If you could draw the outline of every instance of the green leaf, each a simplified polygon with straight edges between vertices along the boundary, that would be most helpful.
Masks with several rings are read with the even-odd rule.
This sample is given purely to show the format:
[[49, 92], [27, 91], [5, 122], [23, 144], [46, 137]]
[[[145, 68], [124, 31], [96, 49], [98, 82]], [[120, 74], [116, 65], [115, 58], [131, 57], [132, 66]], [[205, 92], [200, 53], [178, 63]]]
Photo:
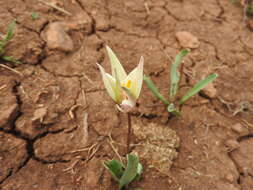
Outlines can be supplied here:
[[16, 23], [17, 22], [13, 21], [8, 25], [7, 33], [4, 39], [7, 43], [10, 39], [11, 41], [12, 36], [13, 37], [15, 26], [16, 28]]
[[180, 72], [179, 74], [178, 69], [182, 61], [182, 59], [190, 52], [187, 50], [183, 50], [178, 54], [177, 55], [174, 62], [171, 66], [170, 77], [170, 100], [172, 101], [175, 97], [177, 93], [178, 88], [178, 84], [180, 80]]
[[182, 114], [177, 110], [176, 109], [173, 103], [172, 102], [169, 106], [168, 104], [167, 110], [170, 114], [171, 113], [176, 116], [180, 116]]
[[143, 167], [141, 163], [138, 163], [137, 172], [137, 174], [135, 178], [133, 179], [136, 180], [138, 181], [140, 178], [143, 171]]
[[200, 81], [196, 84], [195, 83], [194, 87], [189, 90], [186, 94], [180, 101], [180, 104], [184, 104], [187, 100], [196, 94], [202, 89], [210, 83], [216, 78], [219, 76], [216, 74], [212, 74], [210, 75], [204, 79]]
[[6, 61], [9, 62], [11, 62], [17, 64], [21, 64], [21, 62], [17, 60], [10, 56], [2, 56], [1, 58]]
[[121, 189], [126, 185], [130, 183], [134, 180], [137, 175], [140, 168], [138, 169], [139, 160], [138, 157], [132, 154], [128, 154], [127, 157], [127, 166], [125, 171], [123, 175], [120, 179], [119, 184], [120, 182], [120, 189]]
[[119, 181], [124, 172], [124, 167], [122, 163], [116, 160], [112, 160], [110, 161], [104, 162], [104, 165], [107, 170], [108, 168], [108, 170], [116, 181]]
[[4, 54], [4, 49], [8, 41], [13, 37], [14, 31], [16, 24], [16, 22], [14, 21], [8, 25], [7, 32], [5, 36], [4, 36], [2, 40], [0, 40], [0, 56]]
[[148, 87], [156, 98], [160, 100], [165, 104], [168, 105], [169, 103], [158, 90], [150, 78], [151, 77], [147, 77], [145, 74], [143, 80], [144, 80]]

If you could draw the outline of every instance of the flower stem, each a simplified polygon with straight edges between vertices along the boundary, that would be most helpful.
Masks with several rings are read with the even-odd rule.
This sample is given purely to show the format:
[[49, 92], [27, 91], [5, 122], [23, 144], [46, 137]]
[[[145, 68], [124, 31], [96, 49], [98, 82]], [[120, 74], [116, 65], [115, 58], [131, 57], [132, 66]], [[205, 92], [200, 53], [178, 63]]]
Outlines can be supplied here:
[[127, 142], [127, 155], [130, 151], [130, 147], [131, 135], [132, 126], [131, 121], [131, 114], [129, 113], [127, 113], [128, 119], [128, 127]]

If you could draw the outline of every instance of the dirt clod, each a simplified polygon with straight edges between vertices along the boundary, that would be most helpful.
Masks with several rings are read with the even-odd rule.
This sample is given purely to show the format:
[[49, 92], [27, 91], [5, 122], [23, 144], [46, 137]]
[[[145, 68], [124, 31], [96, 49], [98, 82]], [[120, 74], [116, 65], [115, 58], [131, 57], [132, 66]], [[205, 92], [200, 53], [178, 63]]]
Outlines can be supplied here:
[[207, 85], [202, 91], [204, 94], [210, 98], [215, 98], [217, 93], [217, 89], [215, 88], [213, 83], [211, 83]]
[[24, 140], [16, 138], [9, 134], [6, 134], [2, 132], [0, 132], [0, 178], [0, 182], [6, 177], [13, 172], [14, 173], [17, 171], [20, 166], [22, 166], [28, 156], [26, 150], [26, 144]]
[[72, 41], [71, 37], [67, 34], [68, 28], [66, 23], [62, 22], [54, 22], [50, 24], [49, 25], [45, 31], [43, 31], [42, 36], [47, 43], [48, 48], [51, 49], [55, 49], [67, 52], [69, 52], [73, 51], [74, 47], [73, 41]]
[[240, 148], [232, 152], [232, 156], [235, 161], [239, 167], [240, 171], [244, 173], [244, 175], [249, 175], [253, 176], [253, 148], [252, 150], [253, 143], [253, 139], [251, 138], [244, 140], [240, 142]]
[[18, 112], [18, 106], [16, 98], [12, 91], [13, 91], [14, 83], [14, 81], [7, 77], [3, 77], [3, 76], [0, 78], [1, 84], [6, 86], [4, 88], [0, 90], [0, 128], [7, 128], [11, 127], [9, 126], [10, 122], [14, 119]]
[[199, 47], [200, 43], [197, 37], [192, 34], [192, 33], [185, 31], [181, 31], [176, 33], [176, 37], [180, 44], [183, 48], [189, 48], [194, 49]]
[[[43, 138], [38, 140], [35, 144], [34, 146], [35, 150], [35, 154], [40, 158], [44, 160], [52, 161], [59, 160], [69, 160], [71, 157], [71, 152], [77, 150], [85, 148], [87, 146], [88, 138], [88, 131], [84, 130], [83, 131], [83, 126], [77, 126], [77, 129], [73, 128], [71, 133], [68, 131], [55, 134], [50, 134]], [[72, 123], [73, 127], [75, 126]], [[71, 125], [71, 123], [68, 124]]]

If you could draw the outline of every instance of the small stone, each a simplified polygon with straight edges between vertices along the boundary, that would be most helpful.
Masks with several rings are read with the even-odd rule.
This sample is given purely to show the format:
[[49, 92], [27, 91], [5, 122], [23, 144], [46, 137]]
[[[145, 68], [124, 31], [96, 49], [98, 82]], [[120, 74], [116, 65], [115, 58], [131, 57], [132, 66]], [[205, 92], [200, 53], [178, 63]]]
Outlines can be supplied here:
[[233, 183], [235, 179], [233, 175], [231, 174], [227, 174], [225, 177], [225, 178], [228, 182]]
[[39, 108], [35, 110], [34, 115], [32, 119], [32, 121], [40, 120], [40, 122], [42, 122], [44, 118], [47, 113], [47, 108], [45, 107], [41, 107], [43, 108]]
[[204, 94], [210, 98], [215, 98], [217, 93], [217, 89], [215, 88], [213, 83], [211, 83], [207, 85], [202, 91]]
[[232, 139], [228, 139], [230, 140], [225, 141], [225, 145], [229, 148], [230, 151], [234, 150], [240, 147], [240, 145], [238, 141]]
[[247, 134], [248, 132], [249, 131], [240, 124], [241, 123], [237, 123], [231, 127], [231, 129], [239, 134]]
[[51, 49], [55, 49], [67, 52], [69, 52], [73, 51], [74, 47], [73, 41], [67, 33], [68, 29], [67, 24], [66, 24], [63, 22], [54, 22], [50, 24], [49, 25], [43, 33], [42, 31], [42, 36], [47, 43], [48, 48]]
[[181, 31], [176, 33], [176, 37], [180, 44], [183, 48], [190, 48], [194, 49], [199, 47], [200, 43], [197, 37], [196, 37], [192, 34], [189, 32], [185, 31]]

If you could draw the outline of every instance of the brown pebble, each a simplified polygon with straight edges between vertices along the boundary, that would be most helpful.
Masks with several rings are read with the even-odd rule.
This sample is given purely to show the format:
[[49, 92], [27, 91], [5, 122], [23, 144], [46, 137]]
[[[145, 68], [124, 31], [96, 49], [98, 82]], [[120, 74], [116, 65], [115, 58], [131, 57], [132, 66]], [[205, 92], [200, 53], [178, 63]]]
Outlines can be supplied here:
[[190, 48], [194, 49], [199, 47], [200, 43], [197, 37], [196, 37], [192, 34], [190, 32], [184, 31], [180, 31], [175, 34], [177, 39], [182, 47], [185, 48]]
[[228, 182], [233, 183], [234, 181], [234, 176], [231, 174], [227, 174], [225, 177], [225, 178]]

